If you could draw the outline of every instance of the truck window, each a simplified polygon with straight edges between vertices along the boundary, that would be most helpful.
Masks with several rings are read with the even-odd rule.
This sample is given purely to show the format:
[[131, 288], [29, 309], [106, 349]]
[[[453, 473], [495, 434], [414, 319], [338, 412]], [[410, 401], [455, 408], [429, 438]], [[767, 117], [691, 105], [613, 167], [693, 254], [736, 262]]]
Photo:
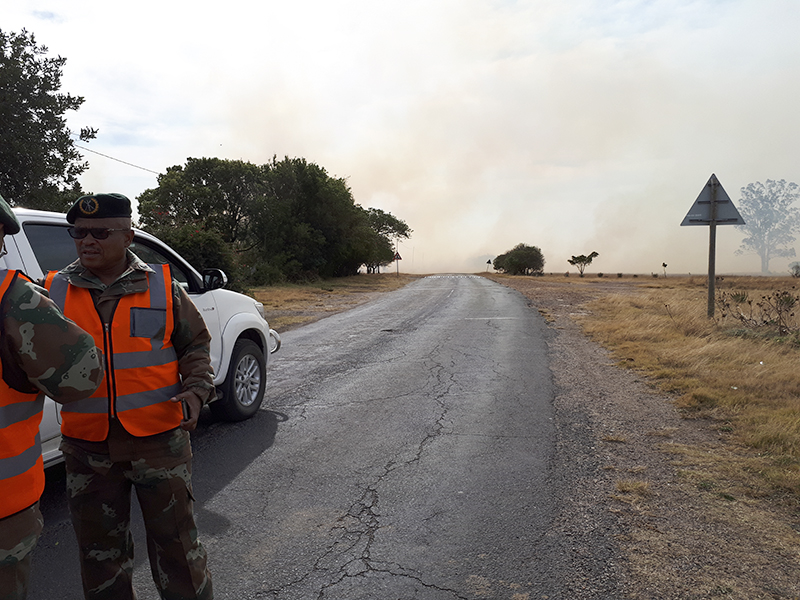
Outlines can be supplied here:
[[24, 227], [26, 236], [31, 246], [38, 263], [44, 273], [60, 270], [77, 259], [77, 253], [74, 242], [67, 232], [68, 225], [25, 223]]
[[145, 244], [140, 240], [135, 239], [130, 248], [142, 261], [152, 264], [169, 264], [171, 269], [171, 273], [174, 280], [178, 282], [187, 292], [191, 291], [188, 274], [177, 264], [157, 249]]

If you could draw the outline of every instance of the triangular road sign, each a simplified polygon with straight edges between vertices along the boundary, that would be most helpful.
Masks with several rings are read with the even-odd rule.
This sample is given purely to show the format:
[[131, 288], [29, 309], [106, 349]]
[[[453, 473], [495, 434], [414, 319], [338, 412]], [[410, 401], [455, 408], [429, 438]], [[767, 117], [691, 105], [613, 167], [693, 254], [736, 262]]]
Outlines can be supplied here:
[[718, 225], [743, 225], [745, 222], [720, 183], [713, 173], [682, 222], [680, 226], [709, 225], [712, 221], [712, 200], [716, 195], [716, 217], [713, 221]]

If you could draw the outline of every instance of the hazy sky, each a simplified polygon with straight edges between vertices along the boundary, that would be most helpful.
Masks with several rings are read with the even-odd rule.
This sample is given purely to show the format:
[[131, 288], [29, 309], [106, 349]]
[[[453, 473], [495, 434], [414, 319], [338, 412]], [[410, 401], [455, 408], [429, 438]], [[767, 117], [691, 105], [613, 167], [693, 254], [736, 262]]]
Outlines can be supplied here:
[[[548, 272], [567, 272], [570, 255], [599, 252], [591, 271], [657, 273], [665, 261], [672, 273], [707, 272], [708, 227], [680, 227], [680, 223], [713, 172], [736, 204], [743, 185], [772, 178], [800, 182], [800, 76], [800, 2], [794, 0], [295, 0], [160, 1], [20, 0], [4, 3], [0, 27], [7, 31], [30, 30], [53, 54], [67, 57], [62, 90], [85, 97], [84, 107], [68, 116], [71, 129], [94, 126], [100, 130], [90, 149], [159, 173], [192, 157], [216, 157], [265, 163], [273, 156], [303, 157], [348, 180], [358, 204], [384, 209], [407, 222], [415, 234], [400, 245], [401, 270], [411, 272], [484, 271], [486, 261], [522, 242], [542, 248]], [[91, 167], [81, 178], [85, 190], [125, 193], [132, 199], [156, 184], [156, 174], [86, 152]], [[733, 255], [744, 234], [728, 225], [717, 229], [717, 272], [758, 272], [758, 257]], [[771, 271], [785, 272], [790, 259], [774, 259]]]

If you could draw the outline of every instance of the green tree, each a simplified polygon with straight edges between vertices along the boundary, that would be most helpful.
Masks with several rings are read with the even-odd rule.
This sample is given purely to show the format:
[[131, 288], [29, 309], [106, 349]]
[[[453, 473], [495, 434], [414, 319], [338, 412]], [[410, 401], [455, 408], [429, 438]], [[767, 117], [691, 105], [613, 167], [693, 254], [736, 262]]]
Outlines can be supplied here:
[[535, 246], [529, 246], [521, 242], [511, 250], [495, 258], [493, 265], [494, 269], [501, 272], [513, 275], [532, 275], [541, 274], [543, 270], [545, 262], [544, 256], [539, 248]]
[[767, 180], [766, 183], [756, 182], [740, 189], [742, 195], [738, 209], [745, 222], [745, 225], [737, 225], [738, 230], [745, 232], [746, 236], [736, 254], [740, 255], [749, 252], [754, 252], [761, 258], [761, 273], [769, 273], [769, 263], [772, 258], [784, 257], [789, 258], [796, 255], [793, 245], [796, 239], [794, 235], [800, 228], [800, 210], [794, 205], [800, 197], [800, 188], [793, 182]]
[[215, 158], [188, 158], [185, 166], [170, 166], [164, 174], [158, 176], [158, 188], [145, 190], [138, 198], [139, 202], [140, 222], [143, 227], [180, 227], [188, 222], [203, 230], [216, 231], [228, 244], [248, 244], [250, 218], [264, 190], [259, 167], [248, 162]]
[[366, 212], [370, 228], [375, 235], [369, 243], [368, 256], [364, 262], [368, 273], [377, 273], [380, 267], [388, 265], [393, 261], [396, 250], [396, 243], [400, 238], [409, 239], [412, 231], [405, 222], [391, 214], [380, 209], [368, 208]]
[[[19, 33], [0, 31], [0, 128], [3, 138], [0, 148], [0, 194], [11, 203], [39, 209], [62, 210], [81, 193], [77, 178], [89, 167], [76, 148], [65, 120], [66, 111], [77, 110], [83, 103], [85, 98], [60, 92], [62, 72], [66, 59], [62, 57], [46, 57], [47, 48], [36, 43], [34, 35], [24, 29]], [[97, 130], [85, 126], [80, 133], [80, 139], [85, 142], [95, 137]]]
[[599, 254], [593, 251], [591, 254], [587, 255], [572, 256], [572, 258], [568, 259], [568, 263], [576, 267], [579, 271], [580, 277], [584, 277], [584, 272], [585, 270]]
[[235, 268], [228, 271], [236, 285], [261, 285], [286, 280], [304, 280], [353, 274], [387, 248], [389, 235], [408, 236], [410, 231], [406, 224], [387, 213], [371, 212], [356, 204], [345, 179], [332, 177], [321, 167], [302, 158], [285, 158], [279, 162], [274, 156], [272, 161], [263, 165], [214, 158], [188, 159], [186, 165], [169, 167], [158, 179], [158, 186], [142, 193], [138, 198], [141, 226], [166, 239], [181, 243], [182, 227], [188, 226], [194, 240], [202, 233], [212, 232], [227, 244], [234, 258]]
[[242, 274], [230, 246], [217, 231], [202, 229], [190, 223], [179, 226], [163, 225], [148, 227], [148, 231], [165, 242], [183, 257], [200, 272], [206, 268], [220, 268], [228, 275], [231, 289], [242, 290]]

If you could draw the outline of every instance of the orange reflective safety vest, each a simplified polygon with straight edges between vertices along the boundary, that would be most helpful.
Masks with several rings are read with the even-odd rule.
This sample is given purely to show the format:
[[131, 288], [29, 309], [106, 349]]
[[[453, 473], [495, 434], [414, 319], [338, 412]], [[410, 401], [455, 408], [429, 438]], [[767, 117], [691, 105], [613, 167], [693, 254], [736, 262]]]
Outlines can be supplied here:
[[[39, 500], [45, 484], [39, 427], [42, 417], [44, 395], [39, 393], [24, 393], [11, 388], [2, 377], [2, 361], [0, 361], [0, 518], [7, 517], [27, 508]], [[5, 299], [5, 295], [19, 273], [15, 271], [0, 270], [0, 302]]]
[[168, 265], [150, 265], [155, 272], [148, 274], [148, 291], [124, 295], [117, 301], [110, 324], [103, 323], [88, 289], [70, 285], [67, 276], [51, 271], [44, 282], [52, 300], [61, 308], [65, 315], [90, 334], [98, 347], [103, 349], [106, 360], [104, 381], [91, 397], [65, 405], [62, 409], [62, 433], [67, 436], [90, 441], [104, 441], [108, 435], [110, 419], [117, 418], [128, 432], [139, 437], [157, 434], [179, 426], [183, 415], [181, 405], [168, 400], [181, 390], [177, 356], [171, 341], [174, 329], [172, 283]]

